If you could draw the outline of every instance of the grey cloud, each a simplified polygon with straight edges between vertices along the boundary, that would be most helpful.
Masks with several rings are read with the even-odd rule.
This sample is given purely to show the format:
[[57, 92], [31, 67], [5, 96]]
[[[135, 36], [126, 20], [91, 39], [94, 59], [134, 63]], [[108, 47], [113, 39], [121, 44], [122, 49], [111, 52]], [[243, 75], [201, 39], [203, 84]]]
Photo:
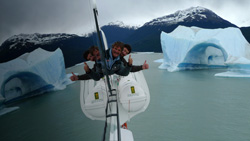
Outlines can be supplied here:
[[[34, 32], [43, 33], [72, 33], [83, 34], [88, 32], [90, 27], [94, 29], [93, 22], [94, 22], [92, 12], [90, 8], [89, 0], [71, 0], [73, 1], [65, 0], [0, 0], [0, 43], [12, 35], [23, 33], [36, 33]], [[119, 20], [125, 23], [135, 25], [142, 24], [155, 18], [176, 12], [178, 10], [183, 10], [192, 6], [201, 6], [212, 10], [220, 16], [236, 24], [241, 24], [240, 21], [249, 21], [248, 17], [250, 1], [248, 0], [192, 0], [190, 1], [182, 0], [113, 0], [97, 0], [97, 6], [99, 13], [99, 19], [100, 25], [102, 25]]]
[[15, 34], [26, 33], [33, 33], [37, 32], [42, 33], [51, 33], [64, 32], [66, 33], [76, 29], [75, 28], [83, 27], [89, 20], [90, 12], [89, 5], [88, 1], [76, 0], [72, 1], [64, 0], [65, 1], [59, 0], [14, 0], [1, 0], [0, 5], [1, 12], [0, 13], [0, 17], [1, 21], [0, 26], [0, 42], [11, 36]]

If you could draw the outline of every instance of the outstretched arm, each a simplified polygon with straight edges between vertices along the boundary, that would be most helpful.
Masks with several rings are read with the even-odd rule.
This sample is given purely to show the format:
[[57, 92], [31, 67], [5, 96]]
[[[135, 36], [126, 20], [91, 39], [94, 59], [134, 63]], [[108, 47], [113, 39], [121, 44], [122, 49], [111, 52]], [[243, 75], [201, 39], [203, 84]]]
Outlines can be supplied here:
[[78, 75], [78, 80], [88, 80], [92, 78], [87, 74], [84, 74], [82, 75]]
[[[150, 68], [148, 67], [150, 66], [146, 63], [146, 59], [143, 65], [132, 65], [131, 68], [130, 72], [135, 72], [140, 71], [146, 69]], [[127, 66], [129, 64], [122, 56], [121, 60], [124, 64], [124, 66]]]
[[137, 72], [142, 70], [150, 68], [148, 67], [150, 66], [146, 63], [146, 59], [144, 63], [144, 64], [139, 66], [135, 66], [133, 65], [131, 69], [131, 72]]
[[72, 71], [72, 76], [70, 77], [71, 81], [85, 80], [88, 80], [92, 78], [87, 74], [79, 75], [75, 75]]

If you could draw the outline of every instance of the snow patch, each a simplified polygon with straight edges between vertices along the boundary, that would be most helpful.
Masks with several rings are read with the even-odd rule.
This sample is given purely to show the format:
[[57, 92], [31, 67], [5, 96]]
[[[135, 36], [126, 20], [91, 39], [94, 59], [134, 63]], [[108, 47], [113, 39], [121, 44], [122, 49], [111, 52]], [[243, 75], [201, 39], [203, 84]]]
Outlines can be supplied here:
[[117, 26], [123, 28], [134, 29], [135, 30], [139, 28], [141, 26], [134, 26], [126, 25], [121, 21], [114, 21], [116, 22], [112, 22], [108, 23], [108, 26]]
[[15, 35], [9, 38], [8, 39], [9, 42], [13, 42], [14, 44], [11, 45], [10, 48], [11, 49], [15, 48], [17, 43], [22, 43], [24, 47], [25, 45], [25, 43], [31, 43], [35, 45], [40, 44], [47, 44], [55, 41], [61, 39], [66, 39], [71, 38], [76, 36], [78, 35], [72, 34], [62, 34], [64, 33], [56, 34], [43, 34], [35, 33], [33, 34], [23, 34]]
[[184, 10], [180, 10], [176, 12], [173, 14], [161, 17], [153, 20], [145, 24], [146, 25], [153, 25], [162, 24], [166, 24], [170, 25], [179, 23], [180, 22], [184, 22], [184, 20], [190, 17], [191, 19], [195, 19], [196, 17], [200, 17], [200, 19], [204, 19], [207, 18], [205, 14], [201, 14], [204, 13], [206, 11], [208, 11], [212, 13], [213, 13], [212, 11], [202, 7], [198, 6], [199, 7], [192, 7], [188, 9]]

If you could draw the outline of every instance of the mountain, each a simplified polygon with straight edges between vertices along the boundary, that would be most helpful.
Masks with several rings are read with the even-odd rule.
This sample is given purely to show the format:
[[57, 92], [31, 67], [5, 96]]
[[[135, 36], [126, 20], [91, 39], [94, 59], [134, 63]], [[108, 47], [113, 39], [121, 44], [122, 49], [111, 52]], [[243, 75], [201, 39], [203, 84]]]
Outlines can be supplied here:
[[34, 34], [21, 34], [13, 36], [8, 39], [1, 45], [0, 50], [0, 63], [6, 62], [10, 60], [14, 59], [23, 54], [29, 52], [31, 52], [39, 47], [48, 51], [55, 51], [59, 47], [62, 51], [64, 56], [65, 62], [66, 67], [69, 67], [81, 62], [84, 61], [82, 56], [83, 52], [93, 44], [92, 39], [89, 37], [81, 37], [77, 35], [71, 34], [42, 34], [36, 33]]
[[113, 42], [120, 41], [125, 42], [128, 37], [130, 36], [136, 31], [137, 27], [131, 26], [133, 27], [124, 25], [124, 23], [119, 21], [115, 22], [112, 22], [107, 25], [101, 27], [101, 28], [105, 34], [107, 39], [108, 45], [111, 46]]
[[249, 44], [250, 42], [250, 27], [241, 27], [240, 29], [242, 33], [248, 42]]
[[126, 43], [127, 42], [133, 46], [134, 51], [148, 51], [161, 52], [160, 37], [160, 33], [163, 31], [167, 33], [172, 32], [177, 26], [181, 25], [189, 27], [194, 26], [211, 29], [220, 28], [233, 27], [237, 27], [237, 26], [223, 19], [210, 10], [202, 7], [192, 7], [190, 8], [182, 11], [178, 11], [172, 14], [157, 18], [150, 21], [146, 23], [141, 27], [136, 30], [133, 34], [126, 39]]
[[[23, 54], [29, 52], [31, 52], [39, 47], [48, 51], [54, 51], [58, 48], [62, 48], [61, 49], [64, 55], [66, 68], [86, 60], [83, 59], [83, 52], [87, 50], [92, 45], [96, 44], [96, 33], [89, 34], [89, 37], [82, 37], [77, 35], [71, 34], [42, 34], [36, 33], [34, 34], [21, 34], [12, 36], [3, 43], [0, 48], [0, 63], [6, 62], [10, 60], [14, 59]], [[136, 27], [125, 26], [122, 22], [115, 22], [102, 27], [102, 29], [106, 34], [107, 39], [110, 47], [115, 41], [124, 41], [126, 37], [130, 36], [136, 29]]]
[[[125, 26], [122, 22], [118, 22], [110, 23], [100, 28], [105, 32], [109, 47], [116, 41], [121, 41], [127, 43], [131, 45], [133, 51], [150, 52], [162, 52], [161, 48], [160, 39], [160, 33], [163, 31], [168, 33], [173, 31], [177, 27], [181, 25], [189, 27], [194, 26], [211, 29], [220, 28], [233, 27], [237, 27], [237, 26], [220, 17], [210, 10], [202, 7], [192, 7], [185, 10], [175, 12], [175, 13], [154, 19], [146, 23], [142, 27], [137, 27]], [[39, 47], [44, 49], [48, 51], [53, 51], [60, 47], [63, 52], [65, 61], [66, 68], [81, 62], [84, 61], [82, 56], [83, 52], [89, 48], [92, 45], [96, 43], [96, 35], [90, 33], [88, 37], [84, 37], [72, 34], [40, 34], [36, 33], [34, 34], [21, 34], [11, 37], [4, 42], [0, 47], [0, 63], [2, 63], [13, 59], [23, 54], [23, 53], [30, 52], [34, 50]], [[245, 28], [240, 28], [243, 34], [249, 42], [250, 40], [250, 35], [249, 27]]]

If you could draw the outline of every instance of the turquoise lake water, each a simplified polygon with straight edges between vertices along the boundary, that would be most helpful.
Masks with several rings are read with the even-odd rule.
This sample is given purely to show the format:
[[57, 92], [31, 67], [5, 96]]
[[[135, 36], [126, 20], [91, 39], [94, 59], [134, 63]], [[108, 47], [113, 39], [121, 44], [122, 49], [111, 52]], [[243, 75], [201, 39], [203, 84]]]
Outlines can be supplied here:
[[[159, 63], [155, 63], [154, 60], [163, 58], [163, 54], [133, 54], [134, 64], [142, 64], [146, 58], [151, 68], [143, 71], [149, 87], [151, 96], [150, 103], [146, 111], [134, 117], [128, 123], [128, 127], [133, 133], [134, 141], [245, 141], [250, 140], [250, 78], [231, 78], [215, 77], [214, 74], [227, 71], [224, 69], [182, 71], [176, 72], [170, 72], [158, 69]], [[102, 140], [104, 125], [104, 121], [94, 121], [89, 119], [82, 113], [80, 105], [79, 94], [79, 82], [69, 85], [66, 89], [59, 91], [51, 92], [14, 103], [8, 106], [19, 106], [20, 109], [0, 117], [0, 141], [15, 141], [19, 140], [28, 141], [47, 141], [51, 140], [66, 141], [97, 141]], [[66, 70], [68, 73], [75, 72], [83, 73], [83, 66], [79, 65]]]

